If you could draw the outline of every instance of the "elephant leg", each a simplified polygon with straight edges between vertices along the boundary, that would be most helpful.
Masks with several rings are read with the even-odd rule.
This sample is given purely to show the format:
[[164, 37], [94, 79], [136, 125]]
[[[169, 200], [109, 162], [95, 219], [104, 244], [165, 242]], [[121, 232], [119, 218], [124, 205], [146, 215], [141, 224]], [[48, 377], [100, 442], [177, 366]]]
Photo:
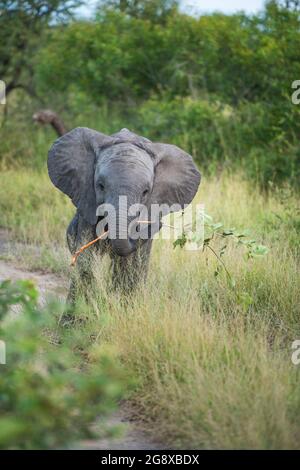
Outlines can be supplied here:
[[147, 278], [150, 254], [152, 244], [152, 240], [148, 240], [148, 241], [139, 246], [135, 252], [126, 257], [121, 257], [116, 255], [112, 255], [112, 285], [115, 290], [119, 290], [126, 294], [134, 291], [138, 285], [145, 282]]
[[76, 251], [76, 247], [78, 234], [79, 216], [78, 212], [77, 211], [74, 217], [71, 221], [67, 229], [66, 236], [68, 247], [71, 254], [72, 254]]
[[[94, 279], [92, 271], [92, 257], [96, 248], [92, 247], [83, 252], [78, 258], [75, 266], [71, 275], [71, 279], [69, 291], [67, 298], [67, 303], [69, 307], [74, 307], [76, 300], [80, 294], [88, 295], [88, 291]], [[86, 243], [94, 239], [95, 237], [94, 227], [89, 225], [76, 213], [67, 230], [67, 241], [69, 249], [72, 255], [82, 246]]]
[[82, 258], [86, 258], [77, 261], [78, 266], [74, 267], [75, 271], [71, 275], [69, 290], [66, 301], [66, 307], [60, 322], [62, 326], [70, 326], [79, 318], [81, 322], [85, 315], [83, 314], [78, 316], [78, 307], [76, 310], [76, 303], [80, 297], [84, 298], [87, 303], [89, 300], [89, 295], [91, 291], [91, 287], [94, 281], [94, 278], [91, 266], [91, 260], [87, 257], [82, 254]]

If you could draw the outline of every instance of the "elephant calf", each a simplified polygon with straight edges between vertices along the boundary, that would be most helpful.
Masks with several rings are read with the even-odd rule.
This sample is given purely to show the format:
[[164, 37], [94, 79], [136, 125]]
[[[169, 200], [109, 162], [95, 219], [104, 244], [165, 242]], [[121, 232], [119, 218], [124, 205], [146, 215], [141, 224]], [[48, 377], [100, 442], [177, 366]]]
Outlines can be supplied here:
[[[162, 215], [182, 209], [193, 200], [200, 183], [200, 174], [194, 164], [191, 156], [174, 145], [155, 143], [126, 129], [109, 136], [87, 128], [76, 128], [55, 141], [49, 152], [48, 161], [49, 176], [54, 185], [70, 197], [77, 209], [76, 213], [67, 230], [67, 239], [70, 251], [74, 253], [83, 244], [94, 239], [99, 233], [99, 223], [103, 230], [108, 230], [108, 237], [92, 246], [100, 255], [107, 251], [111, 256], [113, 268], [112, 275], [115, 286], [130, 289], [146, 276], [153, 235], [161, 226], [160, 219]], [[155, 206], [163, 207], [155, 221], [151, 217], [151, 223], [143, 225], [140, 237], [133, 237], [128, 230], [128, 225], [135, 217], [119, 203], [126, 195], [127, 207], [142, 207], [150, 210]], [[79, 269], [82, 279], [89, 282], [89, 255], [81, 255], [78, 261]], [[109, 205], [115, 209], [115, 219], [108, 215], [105, 209]], [[74, 294], [71, 283], [71, 294], [68, 300], [74, 300]]]

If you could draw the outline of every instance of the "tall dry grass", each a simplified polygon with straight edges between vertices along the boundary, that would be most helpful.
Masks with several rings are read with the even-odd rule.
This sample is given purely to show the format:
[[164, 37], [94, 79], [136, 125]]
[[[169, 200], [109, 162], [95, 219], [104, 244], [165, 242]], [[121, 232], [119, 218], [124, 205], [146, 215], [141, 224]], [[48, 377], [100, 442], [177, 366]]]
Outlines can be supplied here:
[[[231, 225], [250, 228], [252, 233], [269, 246], [271, 252], [264, 258], [245, 261], [243, 250], [232, 246], [225, 257], [227, 268], [236, 281], [236, 287], [230, 287], [224, 274], [216, 279], [214, 275], [216, 260], [212, 254], [174, 249], [169, 241], [155, 241], [147, 286], [126, 301], [109, 291], [108, 259], [102, 265], [95, 261], [94, 271], [97, 281], [91, 296], [90, 310], [91, 320], [88, 329], [98, 325], [95, 342], [104, 348], [114, 347], [128, 370], [139, 382], [133, 398], [138, 414], [149, 423], [155, 433], [171, 444], [193, 448], [298, 448], [300, 436], [300, 368], [291, 363], [291, 342], [300, 337], [299, 322], [299, 262], [293, 227], [284, 227], [282, 202], [277, 198], [265, 197], [238, 175], [220, 180], [205, 181], [197, 198], [205, 204], [209, 213]], [[281, 214], [278, 224], [273, 219], [274, 214]]]
[[[291, 363], [291, 342], [300, 338], [299, 319], [299, 219], [296, 211], [289, 212], [289, 207], [298, 205], [297, 195], [291, 193], [288, 202], [274, 191], [266, 196], [239, 175], [224, 175], [219, 179], [203, 180], [197, 200], [205, 203], [206, 210], [217, 221], [222, 220], [226, 225], [250, 229], [250, 234], [269, 247], [269, 254], [263, 258], [246, 261], [242, 249], [230, 245], [224, 258], [227, 267], [236, 282], [235, 288], [229, 285], [224, 272], [216, 278], [214, 274], [217, 261], [211, 252], [191, 252], [173, 248], [171, 242], [160, 240], [154, 242], [148, 282], [129, 298], [125, 299], [110, 290], [109, 263], [108, 258], [94, 261], [95, 284], [91, 288], [88, 305], [82, 300], [78, 306], [79, 315], [88, 315], [88, 322], [76, 324], [72, 333], [83, 349], [92, 340], [95, 348], [111, 349], [122, 361], [123, 366], [136, 382], [135, 390], [129, 396], [138, 414], [157, 435], [172, 445], [194, 448], [299, 448], [300, 430], [300, 367]], [[8, 212], [2, 200], [1, 224], [9, 226], [17, 233], [22, 233], [25, 240], [58, 242], [72, 211], [65, 199], [49, 186], [44, 177], [28, 174], [14, 176], [5, 189], [7, 178], [2, 179], [1, 191], [13, 210], [17, 209], [18, 217]], [[28, 194], [35, 211], [21, 211], [24, 195]], [[24, 214], [28, 214], [29, 219], [24, 221]], [[15, 227], [22, 226], [21, 232]]]

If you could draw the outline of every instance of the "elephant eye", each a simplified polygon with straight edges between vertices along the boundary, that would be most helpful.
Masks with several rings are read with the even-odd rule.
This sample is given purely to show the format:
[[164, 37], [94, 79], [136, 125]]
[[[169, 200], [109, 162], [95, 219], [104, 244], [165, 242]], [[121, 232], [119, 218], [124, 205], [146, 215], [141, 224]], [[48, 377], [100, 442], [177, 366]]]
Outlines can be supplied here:
[[142, 196], [145, 197], [149, 192], [148, 188], [147, 190], [146, 188], [143, 192]]
[[102, 191], [104, 191], [104, 186], [101, 182], [99, 185], [99, 189]]

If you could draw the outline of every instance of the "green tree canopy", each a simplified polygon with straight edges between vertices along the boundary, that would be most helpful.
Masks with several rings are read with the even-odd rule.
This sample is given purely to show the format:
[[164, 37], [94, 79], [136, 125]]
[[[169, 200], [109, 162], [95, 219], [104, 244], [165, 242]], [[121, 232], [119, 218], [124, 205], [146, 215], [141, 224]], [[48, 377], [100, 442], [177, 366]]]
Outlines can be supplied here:
[[65, 20], [80, 3], [80, 0], [70, 0], [66, 1], [62, 0], [30, 0], [26, 1], [22, 0], [0, 0], [0, 78], [6, 82], [6, 91], [8, 95], [15, 88], [22, 87], [33, 93], [31, 84], [32, 72], [32, 62], [33, 56], [39, 45], [40, 37], [51, 21], [54, 22]]
[[174, 12], [178, 10], [179, 0], [100, 0], [100, 11], [105, 7], [124, 13], [132, 17], [137, 18], [146, 19], [152, 21], [160, 22], [164, 22], [169, 15]]

